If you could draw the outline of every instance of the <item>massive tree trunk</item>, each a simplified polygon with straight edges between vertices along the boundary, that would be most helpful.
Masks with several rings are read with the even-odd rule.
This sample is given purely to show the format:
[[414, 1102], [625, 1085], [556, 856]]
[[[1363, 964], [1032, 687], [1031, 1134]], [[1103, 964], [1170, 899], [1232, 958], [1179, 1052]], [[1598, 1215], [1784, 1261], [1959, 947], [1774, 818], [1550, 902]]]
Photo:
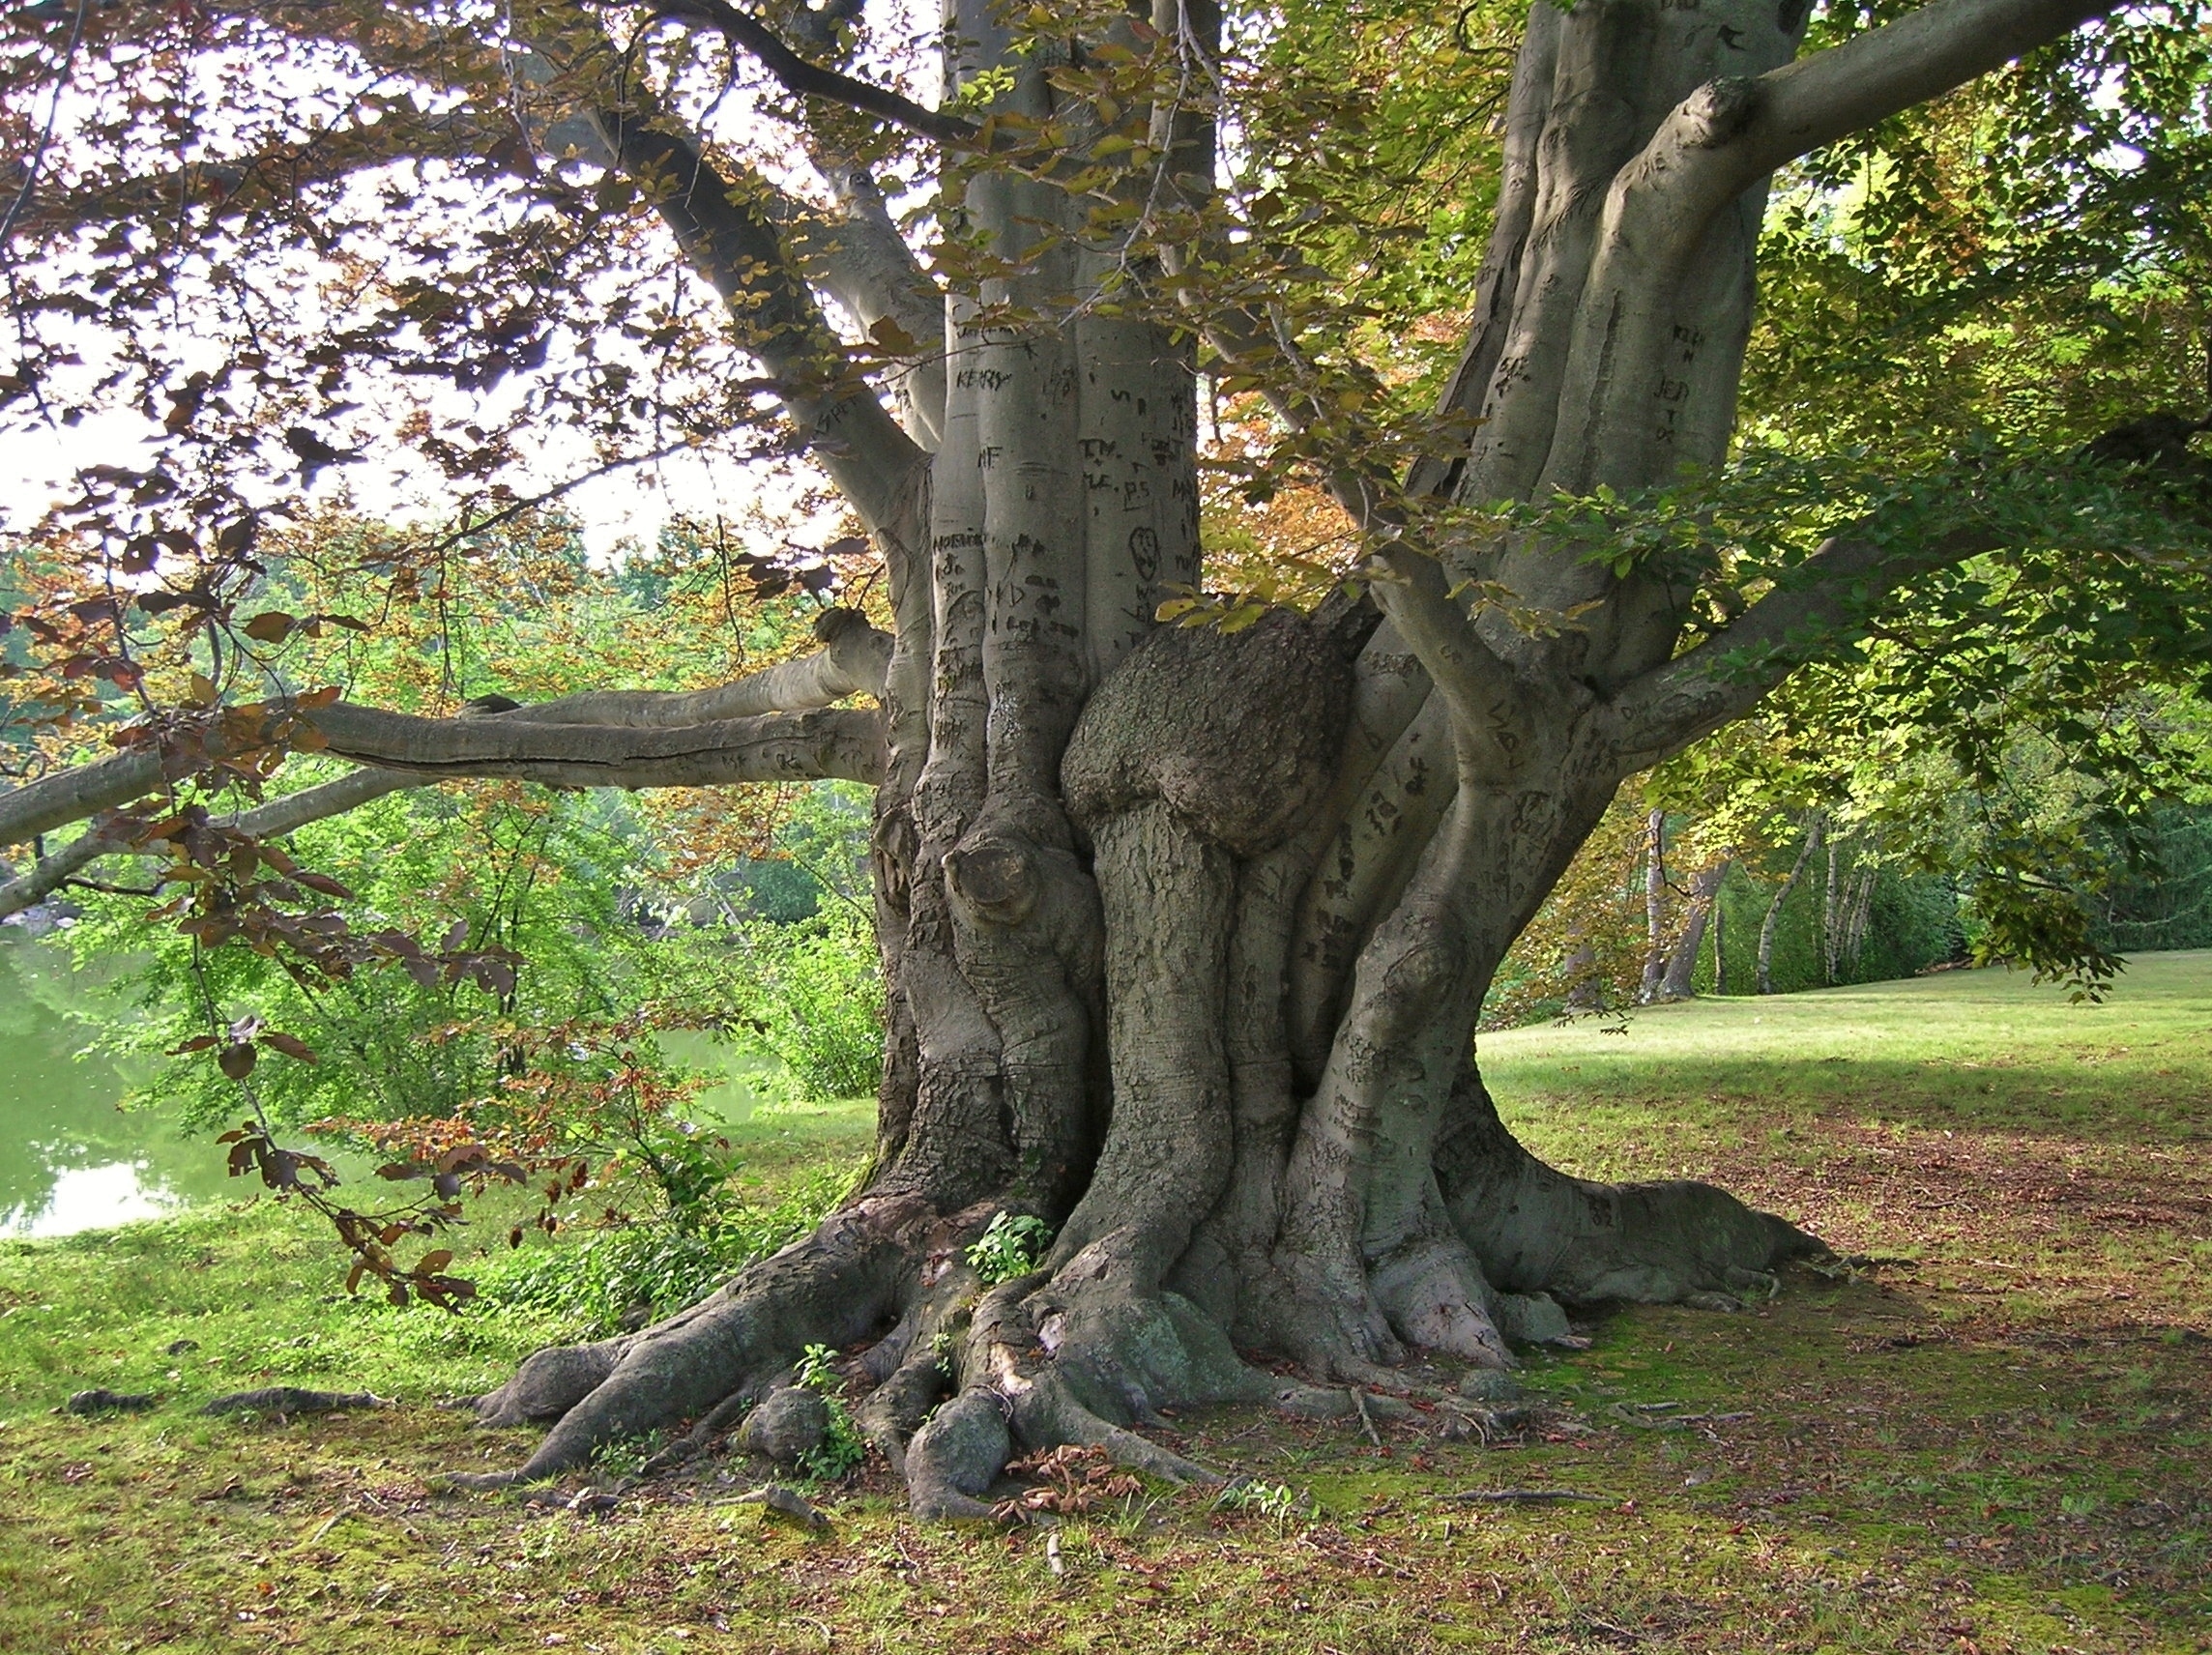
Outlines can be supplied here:
[[[1188, 1472], [1127, 1431], [1166, 1403], [1314, 1399], [1245, 1364], [1238, 1348], [1289, 1354], [1315, 1379], [1382, 1382], [1413, 1347], [1504, 1367], [1510, 1335], [1561, 1325], [1550, 1302], [1722, 1295], [1816, 1243], [1704, 1185], [1593, 1186], [1543, 1167], [1503, 1132], [1474, 1069], [1472, 1031], [1491, 974], [1626, 777], [1694, 732], [1679, 712], [1656, 741], [1625, 713], [1677, 648], [1683, 595], [1509, 541], [1411, 547], [1385, 532], [1370, 602], [1270, 616], [1243, 632], [1152, 626], [1161, 599], [1201, 580], [1192, 363], [1163, 326], [1070, 309], [1111, 258], [1045, 238], [1078, 209], [1047, 183], [984, 171], [968, 186], [968, 214], [1010, 263], [974, 301], [1059, 320], [976, 328], [973, 304], [946, 306], [945, 411], [871, 524], [890, 560], [898, 630], [884, 698], [888, 743], [874, 840], [889, 1030], [874, 1179], [825, 1230], [668, 1323], [586, 1350], [543, 1353], [482, 1406], [488, 1419], [559, 1418], [523, 1476], [558, 1473], [609, 1437], [693, 1416], [782, 1379], [803, 1342], [871, 1340], [885, 1389], [863, 1415], [928, 1512], [966, 1513], [1012, 1442], [1097, 1441], [1149, 1469]], [[1763, 181], [1751, 174], [1669, 248], [1636, 240], [1633, 185], [1674, 147], [1725, 145], [1745, 124], [1729, 89], [1790, 61], [1802, 13], [1741, 1], [1697, 12], [1635, 3], [1533, 12], [1512, 96], [1498, 220], [1449, 412], [1480, 417], [1465, 459], [1415, 485], [1468, 504], [1649, 483], [1723, 456], [1751, 313]], [[984, 1292], [962, 1262], [964, 1246], [1000, 1211], [1041, 1215], [1058, 1236], [1035, 1275]], [[1597, 604], [1579, 626], [1534, 637], [1448, 601], [1461, 579], [1497, 580], [1538, 608]], [[1005, 37], [986, 7], [962, 0], [948, 20], [973, 48], [961, 75], [1004, 60]], [[1003, 107], [1071, 120], [1033, 53]], [[1169, 10], [1155, 21], [1204, 52], [1204, 20]], [[1177, 178], [1189, 190], [1211, 174], [1203, 157]]]
[[[563, 1473], [610, 1439], [727, 1412], [786, 1378], [806, 1344], [859, 1345], [880, 1386], [860, 1414], [928, 1514], [968, 1514], [1014, 1446], [1091, 1441], [1152, 1472], [1203, 1475], [1132, 1432], [1163, 1405], [1231, 1400], [1322, 1408], [1328, 1398], [1247, 1365], [1239, 1349], [1287, 1354], [1316, 1382], [1385, 1383], [1412, 1349], [1504, 1367], [1513, 1338], [1561, 1328], [1556, 1302], [1714, 1300], [1819, 1244], [1703, 1184], [1593, 1185], [1543, 1166], [1504, 1131], [1475, 1067], [1473, 1029], [1494, 972], [1627, 777], [1744, 711], [1790, 669], [1778, 646], [1913, 570], [1976, 550], [1972, 536], [1928, 549], [1844, 534], [1715, 639], [1681, 653], [1690, 593], [1517, 537], [1435, 539], [1416, 507], [1632, 491], [1724, 458], [1753, 306], [1756, 241], [1770, 169], [2072, 26], [2089, 6], [1951, 0], [1790, 69], [1806, 10], [1791, 0], [1599, 0], [1532, 8], [1510, 96], [1497, 217], [1462, 362], [1444, 402], [1465, 450], [1402, 482], [1417, 509], [1376, 507], [1355, 477], [1336, 483], [1370, 544], [1368, 597], [1230, 631], [1152, 624], [1170, 589], [1200, 584], [1194, 356], [1154, 307], [1089, 304], [1109, 276], [1172, 302], [1176, 258], [1134, 240], [1113, 247], [1050, 178], [979, 164], [967, 176], [965, 217], [1000, 261], [978, 290], [943, 298], [944, 355], [902, 377], [903, 431], [836, 353], [756, 188], [733, 189], [694, 143], [634, 100], [570, 126], [656, 189], [662, 217], [733, 309], [887, 561], [896, 628], [887, 656], [700, 698], [590, 698], [438, 723], [338, 708], [293, 710], [336, 753], [392, 769], [632, 785], [832, 772], [877, 780], [873, 873], [888, 1010], [878, 1147], [869, 1183], [817, 1232], [666, 1322], [596, 1345], [541, 1352], [480, 1407], [486, 1422], [553, 1424], [519, 1477]], [[1013, 42], [984, 0], [951, 0], [952, 82], [1011, 73], [997, 109], [1081, 132], [1096, 112], [1056, 91], [1054, 51]], [[927, 283], [898, 249], [871, 186], [849, 182], [858, 241], [804, 274], [860, 317], [911, 315]], [[128, 801], [160, 767], [147, 755], [0, 800], [0, 839]], [[1215, 173], [1209, 119], [1163, 106], [1151, 130], [1167, 164], [1131, 182], [1149, 210], [1198, 205]], [[984, 1290], [964, 1250], [1000, 1212], [1040, 1216], [1057, 1237], [1034, 1273]], [[1159, 0], [1151, 23], [1204, 86], [1219, 22], [1206, 6]], [[1250, 343], [1214, 305], [1206, 346], [1233, 359]], [[882, 716], [816, 710], [858, 686], [879, 691]], [[1457, 594], [1511, 593], [1470, 615]]]

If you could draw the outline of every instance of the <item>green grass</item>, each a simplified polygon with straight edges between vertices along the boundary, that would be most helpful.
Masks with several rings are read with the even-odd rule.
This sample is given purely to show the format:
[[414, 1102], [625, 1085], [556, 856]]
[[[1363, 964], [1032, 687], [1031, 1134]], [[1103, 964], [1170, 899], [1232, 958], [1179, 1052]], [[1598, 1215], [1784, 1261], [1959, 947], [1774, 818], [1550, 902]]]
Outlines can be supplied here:
[[[746, 1473], [725, 1464], [632, 1496], [598, 1521], [431, 1492], [436, 1471], [515, 1462], [524, 1438], [473, 1433], [436, 1399], [482, 1387], [558, 1325], [509, 1310], [451, 1319], [344, 1300], [331, 1248], [293, 1212], [221, 1208], [97, 1236], [0, 1246], [0, 1650], [684, 1651], [1328, 1650], [1394, 1655], [1457, 1648], [1981, 1651], [2212, 1649], [2212, 955], [2143, 958], [2100, 1007], [1994, 973], [1643, 1012], [1621, 1035], [1585, 1025], [1486, 1037], [1483, 1060], [1508, 1118], [1547, 1155], [1588, 1174], [1714, 1176], [1851, 1249], [1913, 1260], [1854, 1281], [1793, 1280], [1782, 1297], [1738, 1317], [1641, 1309], [1601, 1322], [1590, 1350], [1531, 1359], [1526, 1380], [1550, 1406], [1540, 1428], [1493, 1446], [1442, 1440], [1417, 1419], [1370, 1443], [1358, 1429], [1228, 1410], [1175, 1421], [1182, 1451], [1293, 1491], [1296, 1508], [1215, 1509], [1205, 1495], [1155, 1490], [1062, 1525], [1054, 1568], [1045, 1533], [917, 1528], [881, 1467], [822, 1495], [835, 1527], [813, 1539], [731, 1501]], [[763, 1115], [735, 1130], [758, 1199], [867, 1147], [863, 1110]], [[200, 1420], [189, 1408], [216, 1390], [275, 1381], [373, 1387], [397, 1408], [295, 1423]], [[93, 1383], [166, 1394], [157, 1412], [90, 1422], [47, 1413], [70, 1391]], [[1495, 1487], [1578, 1489], [1602, 1500], [1564, 1506], [1455, 1504], [1453, 1492]]]

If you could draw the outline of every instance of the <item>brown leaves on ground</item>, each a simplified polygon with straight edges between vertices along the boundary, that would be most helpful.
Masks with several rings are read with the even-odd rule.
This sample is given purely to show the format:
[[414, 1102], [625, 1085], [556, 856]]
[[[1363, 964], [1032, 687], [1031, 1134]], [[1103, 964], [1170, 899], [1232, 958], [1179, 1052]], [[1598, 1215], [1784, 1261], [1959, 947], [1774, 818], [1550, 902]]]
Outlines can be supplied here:
[[1005, 1469], [1008, 1476], [1041, 1479], [1033, 1487], [994, 1507], [994, 1514], [1004, 1522], [1041, 1513], [1062, 1516], [1085, 1515], [1140, 1494], [1143, 1488], [1135, 1476], [1120, 1470], [1102, 1448], [1070, 1444], [1050, 1449], [1010, 1463]]
[[1789, 1123], [1797, 1153], [1778, 1160], [1757, 1131], [1746, 1131], [1739, 1147], [1710, 1154], [1684, 1172], [1719, 1183], [1754, 1205], [1783, 1213], [1844, 1252], [1902, 1255], [1917, 1262], [1921, 1285], [1964, 1295], [1958, 1310], [2007, 1326], [2066, 1324], [2069, 1328], [2195, 1322], [2202, 1314], [2201, 1279], [2191, 1254], [2212, 1232], [2212, 1162], [2185, 1144], [2111, 1142], [2048, 1133], [1965, 1129], [1828, 1118]]

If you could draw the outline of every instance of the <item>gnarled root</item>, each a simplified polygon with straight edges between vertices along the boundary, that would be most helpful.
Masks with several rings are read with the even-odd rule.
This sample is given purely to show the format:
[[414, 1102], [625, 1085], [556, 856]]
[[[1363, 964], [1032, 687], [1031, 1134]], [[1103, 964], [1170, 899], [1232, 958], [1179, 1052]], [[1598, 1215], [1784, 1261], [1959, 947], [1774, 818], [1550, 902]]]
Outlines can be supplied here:
[[1478, 1075], [1470, 1066], [1454, 1087], [1447, 1129], [1437, 1154], [1437, 1172], [1455, 1227], [1496, 1288], [1523, 1294], [1549, 1294], [1571, 1303], [1634, 1302], [1719, 1306], [1753, 1287], [1771, 1291], [1772, 1273], [1789, 1262], [1827, 1255], [1827, 1245], [1775, 1215], [1759, 1211], [1713, 1185], [1685, 1180], [1613, 1185], [1573, 1177], [1531, 1156], [1504, 1128]]
[[[874, 1387], [855, 1411], [864, 1436], [906, 1479], [917, 1514], [937, 1520], [990, 1518], [989, 1493], [1013, 1454], [1072, 1445], [1098, 1448], [1123, 1468], [1179, 1483], [1219, 1481], [1213, 1472], [1144, 1435], [1175, 1408], [1220, 1403], [1267, 1404], [1302, 1417], [1369, 1417], [1356, 1393], [1287, 1382], [1241, 1360], [1221, 1322], [1153, 1273], [1163, 1248], [1114, 1225], [1047, 1268], [983, 1292], [963, 1257], [999, 1206], [981, 1202], [946, 1218], [917, 1196], [866, 1196], [704, 1301], [640, 1333], [537, 1354], [477, 1408], [485, 1424], [555, 1423], [520, 1471], [453, 1481], [478, 1488], [550, 1477], [583, 1466], [600, 1443], [698, 1421], [662, 1463], [679, 1464], [789, 1373], [806, 1345], [866, 1346], [859, 1366]], [[1708, 1186], [1687, 1182], [1608, 1186], [1568, 1177], [1529, 1156], [1503, 1131], [1472, 1073], [1455, 1092], [1456, 1125], [1439, 1156], [1439, 1220], [1384, 1255], [1319, 1263], [1280, 1248], [1264, 1268], [1236, 1271], [1238, 1336], [1286, 1351], [1321, 1379], [1388, 1391], [1406, 1388], [1394, 1364], [1415, 1346], [1492, 1369], [1510, 1365], [1507, 1343], [1566, 1337], [1558, 1299], [1713, 1303], [1760, 1285], [1782, 1261], [1825, 1251], [1816, 1239]]]
[[707, 1414], [731, 1398], [763, 1393], [809, 1344], [846, 1345], [880, 1331], [912, 1276], [937, 1214], [913, 1197], [879, 1197], [860, 1201], [827, 1219], [815, 1234], [750, 1268], [722, 1290], [641, 1332], [599, 1343], [539, 1351], [506, 1385], [477, 1403], [480, 1422], [496, 1425], [555, 1420], [554, 1428], [519, 1472], [453, 1479], [460, 1486], [486, 1487], [556, 1476], [587, 1464], [597, 1447]]

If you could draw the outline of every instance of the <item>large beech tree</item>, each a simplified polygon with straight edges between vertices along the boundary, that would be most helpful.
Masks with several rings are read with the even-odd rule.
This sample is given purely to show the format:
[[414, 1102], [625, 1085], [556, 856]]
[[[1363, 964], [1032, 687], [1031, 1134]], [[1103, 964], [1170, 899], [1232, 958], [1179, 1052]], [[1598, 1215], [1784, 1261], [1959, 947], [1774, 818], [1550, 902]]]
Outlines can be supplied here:
[[[133, 400], [160, 426], [148, 460], [88, 468], [45, 543], [102, 575], [23, 618], [58, 682], [150, 695], [131, 628], [185, 621], [214, 663], [184, 707], [143, 701], [119, 751], [0, 795], [0, 842], [92, 826], [0, 893], [14, 910], [159, 825], [194, 877], [186, 922], [328, 959], [336, 933], [224, 894], [252, 839], [425, 778], [487, 775], [625, 789], [836, 776], [874, 784], [877, 927], [888, 998], [878, 1150], [867, 1181], [819, 1231], [657, 1326], [534, 1357], [479, 1409], [489, 1423], [552, 1425], [521, 1477], [577, 1467], [603, 1441], [732, 1411], [785, 1378], [807, 1344], [869, 1345], [863, 1422], [929, 1514], [966, 1514], [1017, 1444], [1097, 1443], [1134, 1468], [1203, 1476], [1141, 1434], [1162, 1406], [1234, 1400], [1325, 1411], [1420, 1349], [1503, 1367], [1510, 1341], [1564, 1332], [1561, 1302], [1724, 1302], [1819, 1243], [1705, 1184], [1597, 1185], [1538, 1162], [1502, 1128], [1472, 1057], [1491, 976], [1626, 779], [1747, 713], [1805, 661], [1838, 652], [1914, 582], [2045, 535], [2018, 467], [1889, 496], [1783, 566], [1732, 563], [1670, 489], [1729, 460], [1770, 174], [2102, 22], [2103, 0], [1941, 0], [1804, 42], [1806, 0], [1596, 0], [1457, 21], [1512, 31], [1514, 44], [1456, 70], [1496, 187], [1455, 371], [1418, 421], [1385, 419], [1388, 386], [1300, 268], [1326, 193], [1252, 176], [1283, 88], [1255, 70], [1282, 18], [1194, 0], [1022, 9], [946, 0], [933, 88], [858, 6], [272, 4], [44, 3], [14, 24], [10, 207], [19, 363], [0, 387], [26, 417]], [[420, 718], [282, 685], [221, 705], [246, 653], [308, 619], [232, 623], [277, 484], [402, 445], [444, 467], [480, 519], [518, 499], [496, 483], [554, 423], [588, 433], [605, 464], [737, 432], [759, 452], [806, 453], [867, 532], [888, 604], [827, 615], [819, 653], [689, 694], [620, 689]], [[1357, 544], [1348, 582], [1311, 611], [1203, 595], [1201, 388], [1266, 398], [1272, 477], [1325, 488]], [[225, 824], [170, 813], [189, 779], [267, 775], [286, 746], [319, 748], [364, 769]], [[984, 1289], [965, 1249], [1003, 1211], [1043, 1218], [1056, 1238], [1034, 1273]], [[2150, 420], [2045, 471], [2088, 476], [2102, 460], [2187, 470], [2189, 425]], [[363, 385], [435, 382], [448, 399], [381, 440], [347, 398]], [[711, 329], [653, 263], [666, 246], [722, 301]], [[420, 593], [457, 539], [393, 572]], [[1252, 1350], [1293, 1358], [1311, 1384], [1251, 1366]], [[1575, 537], [1546, 530], [1558, 501], [1581, 501]]]

